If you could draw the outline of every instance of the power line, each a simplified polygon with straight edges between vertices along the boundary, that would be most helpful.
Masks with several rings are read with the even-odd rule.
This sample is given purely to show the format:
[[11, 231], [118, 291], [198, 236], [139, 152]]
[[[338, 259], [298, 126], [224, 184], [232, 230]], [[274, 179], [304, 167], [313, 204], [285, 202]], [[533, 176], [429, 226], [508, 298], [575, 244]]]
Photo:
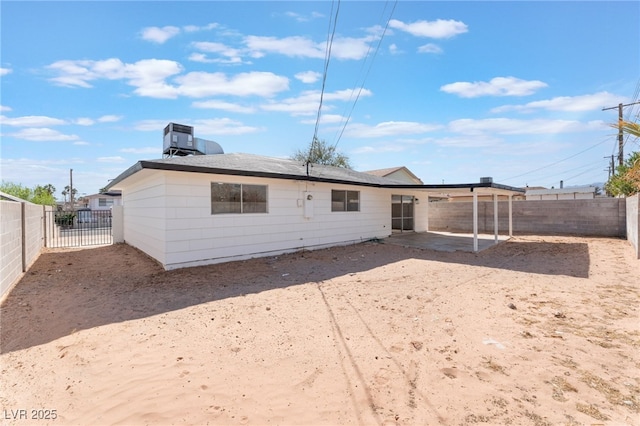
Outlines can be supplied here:
[[328, 30], [327, 43], [325, 54], [325, 64], [323, 74], [322, 85], [316, 120], [313, 138], [310, 148], [307, 163], [309, 162], [317, 137], [324, 95], [329, 64], [330, 63], [331, 53], [333, 42], [337, 26], [337, 21], [340, 8], [340, 0], [338, 0], [335, 15], [333, 15], [333, 8], [334, 2], [332, 2], [332, 7], [331, 12], [333, 16], [333, 22], [330, 22]]
[[[388, 29], [389, 23], [392, 18], [396, 7], [399, 0], [395, 0], [395, 1], [383, 30], [381, 37], [378, 41], [377, 45], [368, 68], [365, 74], [357, 94], [356, 98], [353, 103], [348, 115], [344, 122], [344, 123], [334, 145], [334, 149], [336, 148], [347, 126], [364, 87], [367, 78], [371, 70], [375, 59]], [[388, 2], [387, 2], [383, 11], [383, 15], [387, 7]], [[369, 52], [368, 50], [366, 57], [368, 57]], [[363, 68], [366, 61], [366, 59], [363, 63]]]
[[555, 165], [575, 157], [600, 145], [608, 141], [605, 139], [575, 154], [555, 162], [521, 174], [504, 179], [500, 179], [501, 182], [504, 182], [536, 172]]

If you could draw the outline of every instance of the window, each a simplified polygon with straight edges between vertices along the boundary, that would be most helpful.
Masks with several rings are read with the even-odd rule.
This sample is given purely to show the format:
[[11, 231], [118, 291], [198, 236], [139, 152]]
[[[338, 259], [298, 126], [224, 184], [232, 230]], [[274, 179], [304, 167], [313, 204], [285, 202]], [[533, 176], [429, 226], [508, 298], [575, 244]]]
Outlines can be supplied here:
[[242, 213], [267, 213], [267, 185], [234, 184], [213, 182], [211, 185], [211, 214]]
[[335, 212], [344, 211], [360, 211], [360, 191], [332, 190], [332, 196], [331, 211]]
[[98, 202], [99, 207], [102, 207], [113, 206], [114, 202], [113, 199], [104, 198], [100, 198], [99, 197]]

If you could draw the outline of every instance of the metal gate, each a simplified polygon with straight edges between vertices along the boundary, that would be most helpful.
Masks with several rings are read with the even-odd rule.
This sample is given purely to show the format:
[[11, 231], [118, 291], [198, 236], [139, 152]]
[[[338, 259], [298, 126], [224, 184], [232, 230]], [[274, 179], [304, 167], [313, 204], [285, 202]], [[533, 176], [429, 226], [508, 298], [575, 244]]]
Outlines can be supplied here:
[[72, 211], [51, 211], [45, 212], [44, 235], [45, 233], [45, 246], [51, 248], [75, 247], [113, 244], [112, 227], [112, 217], [111, 210], [101, 210], [79, 209]]

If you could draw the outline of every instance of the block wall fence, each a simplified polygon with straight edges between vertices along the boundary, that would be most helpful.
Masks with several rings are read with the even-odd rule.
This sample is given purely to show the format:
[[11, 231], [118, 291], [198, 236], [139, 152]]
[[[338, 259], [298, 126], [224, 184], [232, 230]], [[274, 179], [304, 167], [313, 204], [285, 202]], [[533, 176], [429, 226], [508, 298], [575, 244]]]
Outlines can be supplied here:
[[[627, 230], [627, 217], [625, 198], [598, 198], [587, 200], [541, 200], [513, 201], [513, 234], [546, 235], [569, 235], [615, 237], [625, 238]], [[429, 230], [434, 231], [461, 232], [472, 233], [473, 202], [452, 202], [440, 201], [429, 203]], [[478, 233], [494, 234], [493, 216], [493, 201], [478, 201]], [[500, 234], [508, 234], [508, 201], [498, 201], [498, 226]]]

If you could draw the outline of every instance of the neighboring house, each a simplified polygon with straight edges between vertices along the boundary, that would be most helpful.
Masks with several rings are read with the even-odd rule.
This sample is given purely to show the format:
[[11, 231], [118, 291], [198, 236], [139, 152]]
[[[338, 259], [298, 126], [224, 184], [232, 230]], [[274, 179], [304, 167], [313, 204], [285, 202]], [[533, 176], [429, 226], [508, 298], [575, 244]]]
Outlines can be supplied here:
[[110, 182], [107, 190], [122, 190], [122, 232], [124, 241], [153, 257], [167, 269], [209, 264], [347, 244], [388, 237], [393, 231], [410, 231], [423, 232], [428, 230], [427, 210], [429, 194], [450, 191], [475, 192], [479, 194], [518, 194], [518, 189], [495, 184], [471, 184], [448, 187], [411, 184], [401, 181], [342, 168], [312, 164], [306, 165], [297, 161], [246, 154], [218, 154], [174, 157], [158, 160], [140, 161]]
[[411, 184], [423, 184], [423, 181], [415, 175], [405, 166], [382, 169], [367, 171], [364, 173], [370, 174], [381, 177], [392, 179]]
[[527, 200], [560, 200], [583, 199], [591, 199], [595, 198], [596, 192], [596, 187], [592, 186], [587, 186], [583, 187], [574, 187], [553, 189], [534, 189], [526, 188], [525, 196]]
[[91, 211], [102, 210], [110, 210], [112, 207], [122, 205], [122, 196], [121, 191], [108, 191], [108, 192], [96, 194], [91, 195], [82, 197], [84, 203], [84, 207], [93, 210]]

